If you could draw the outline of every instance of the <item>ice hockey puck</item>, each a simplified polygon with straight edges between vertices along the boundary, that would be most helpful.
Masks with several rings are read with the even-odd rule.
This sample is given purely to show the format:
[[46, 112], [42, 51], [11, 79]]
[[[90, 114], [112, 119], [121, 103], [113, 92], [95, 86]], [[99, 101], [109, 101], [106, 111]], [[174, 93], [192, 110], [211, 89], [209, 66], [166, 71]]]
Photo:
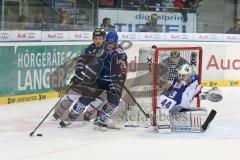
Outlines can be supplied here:
[[41, 134], [37, 134], [37, 136], [44, 136]]

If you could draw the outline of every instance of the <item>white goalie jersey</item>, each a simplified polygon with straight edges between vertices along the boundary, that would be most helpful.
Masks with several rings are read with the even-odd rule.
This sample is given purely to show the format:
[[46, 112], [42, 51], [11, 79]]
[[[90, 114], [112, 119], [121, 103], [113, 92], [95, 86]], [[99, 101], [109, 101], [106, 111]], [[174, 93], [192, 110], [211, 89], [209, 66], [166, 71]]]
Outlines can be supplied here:
[[158, 107], [166, 109], [170, 111], [171, 110], [175, 107], [173, 106], [179, 106], [182, 108], [190, 108], [193, 100], [196, 95], [197, 94], [199, 93], [201, 89], [201, 85], [199, 83], [198, 79], [198, 75], [194, 74], [196, 75], [192, 76], [188, 84], [184, 85], [183, 82], [182, 84], [178, 77], [175, 78], [172, 84], [168, 90], [164, 93], [158, 97]]

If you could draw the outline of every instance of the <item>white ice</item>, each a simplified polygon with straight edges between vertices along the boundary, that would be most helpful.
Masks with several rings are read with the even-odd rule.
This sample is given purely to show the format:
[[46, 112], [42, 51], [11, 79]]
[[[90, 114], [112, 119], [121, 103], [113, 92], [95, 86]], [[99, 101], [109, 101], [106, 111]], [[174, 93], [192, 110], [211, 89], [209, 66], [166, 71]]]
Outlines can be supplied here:
[[[60, 128], [57, 121], [52, 121], [50, 116], [36, 132], [34, 137], [30, 137], [29, 134], [36, 126], [51, 108], [56, 103], [57, 99], [27, 103], [7, 105], [0, 106], [0, 160], [81, 160], [94, 160], [98, 159], [105, 160], [122, 160], [126, 159], [139, 160], [180, 160], [184, 159], [199, 160], [226, 160], [239, 159], [240, 145], [240, 88], [229, 88], [221, 88], [224, 97], [223, 102], [215, 103], [205, 101], [201, 105], [209, 108], [213, 108], [218, 111], [216, 119], [212, 122], [209, 130], [204, 133], [183, 133], [161, 134], [156, 133], [152, 128], [134, 128], [128, 129], [124, 128], [120, 130], [109, 130], [105, 132], [95, 131], [92, 124], [80, 122], [74, 124], [69, 128]], [[35, 136], [38, 133], [43, 133], [42, 137]]]

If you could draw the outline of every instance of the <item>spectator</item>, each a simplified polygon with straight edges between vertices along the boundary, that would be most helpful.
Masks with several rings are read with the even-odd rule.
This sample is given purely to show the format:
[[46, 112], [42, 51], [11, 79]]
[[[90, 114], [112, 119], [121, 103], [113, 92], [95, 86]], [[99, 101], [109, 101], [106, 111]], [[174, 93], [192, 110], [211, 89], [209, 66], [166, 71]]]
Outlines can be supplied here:
[[131, 10], [135, 8], [133, 7], [137, 4], [135, 4], [135, 0], [129, 0], [128, 3], [129, 9], [131, 9]]
[[140, 6], [140, 10], [148, 10], [148, 7], [149, 5], [147, 0], [138, 0], [138, 5]]
[[187, 8], [188, 7], [191, 8], [195, 8], [199, 7], [201, 1], [202, 3], [202, 0], [201, 0], [186, 0], [185, 4]]
[[176, 0], [162, 0], [162, 6], [169, 8], [174, 7], [174, 1]]
[[70, 28], [70, 20], [69, 13], [65, 10], [63, 10], [59, 16], [59, 24], [55, 25], [57, 26], [53, 28], [55, 29], [60, 30], [69, 30]]
[[156, 10], [157, 11], [161, 11], [161, 7], [163, 7], [163, 0], [152, 0], [151, 2], [150, 0], [150, 5], [155, 5], [156, 7], [155, 11]]
[[103, 23], [99, 26], [102, 28], [104, 28], [108, 33], [108, 31], [112, 31], [115, 30], [115, 26], [111, 25], [111, 21], [110, 18], [106, 17], [103, 19]]
[[152, 14], [151, 17], [150, 21], [146, 23], [142, 29], [139, 31], [144, 32], [161, 32], [163, 31], [161, 26], [159, 25], [157, 25], [158, 17], [158, 15], [156, 14]]
[[133, 9], [136, 10], [134, 9], [144, 10], [148, 10], [149, 2], [148, 0], [129, 0], [128, 2], [127, 0], [129, 7], [129, 9]]
[[229, 29], [226, 33], [229, 34], [240, 34], [240, 19], [237, 19], [236, 21], [235, 19], [234, 26]]
[[18, 17], [17, 24], [14, 26], [16, 30], [27, 30], [28, 28], [28, 18], [24, 15], [22, 15]]
[[43, 16], [41, 12], [37, 12], [35, 15], [34, 19], [34, 23], [42, 23], [40, 24], [45, 23], [43, 19]]
[[66, 25], [70, 23], [70, 19], [69, 14], [66, 10], [63, 10], [60, 15], [59, 18], [59, 23], [62, 25]]
[[185, 6], [185, 1], [187, 0], [175, 0], [174, 2], [174, 6], [176, 9], [177, 7], [180, 13], [181, 13], [183, 18], [183, 22], [187, 22], [188, 18], [187, 16], [187, 12], [185, 8], [184, 10]]
[[37, 12], [34, 17], [34, 22], [33, 26], [34, 24], [33, 28], [36, 29], [41, 29], [45, 30], [49, 29], [49, 27], [45, 22], [43, 17], [42, 12]]
[[88, 16], [86, 12], [82, 9], [79, 9], [78, 12], [79, 12], [76, 24], [78, 24], [74, 26], [74, 30], [80, 30], [82, 31], [91, 30], [88, 22]]

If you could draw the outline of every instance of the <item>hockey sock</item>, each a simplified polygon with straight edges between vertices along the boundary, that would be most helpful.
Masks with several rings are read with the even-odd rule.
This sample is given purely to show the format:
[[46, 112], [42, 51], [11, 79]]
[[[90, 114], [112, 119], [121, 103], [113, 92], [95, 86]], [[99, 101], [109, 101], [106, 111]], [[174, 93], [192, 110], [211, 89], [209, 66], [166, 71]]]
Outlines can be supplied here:
[[104, 105], [99, 115], [100, 120], [102, 123], [106, 123], [109, 118], [110, 118], [116, 107], [115, 105], [108, 103]]
[[70, 120], [74, 120], [85, 110], [86, 106], [79, 101], [73, 106], [73, 107], [70, 112], [68, 116], [68, 117]]

